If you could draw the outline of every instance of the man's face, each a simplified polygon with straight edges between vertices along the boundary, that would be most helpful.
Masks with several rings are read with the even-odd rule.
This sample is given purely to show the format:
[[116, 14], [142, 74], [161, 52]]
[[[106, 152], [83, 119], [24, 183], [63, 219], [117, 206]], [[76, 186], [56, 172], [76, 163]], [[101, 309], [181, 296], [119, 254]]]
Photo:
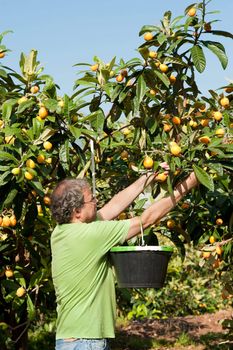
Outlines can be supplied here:
[[80, 216], [79, 220], [82, 222], [87, 223], [94, 221], [96, 219], [97, 207], [97, 202], [95, 197], [93, 197], [93, 195], [90, 189], [89, 188], [85, 188], [83, 191], [84, 198], [84, 202], [83, 206], [79, 211]]

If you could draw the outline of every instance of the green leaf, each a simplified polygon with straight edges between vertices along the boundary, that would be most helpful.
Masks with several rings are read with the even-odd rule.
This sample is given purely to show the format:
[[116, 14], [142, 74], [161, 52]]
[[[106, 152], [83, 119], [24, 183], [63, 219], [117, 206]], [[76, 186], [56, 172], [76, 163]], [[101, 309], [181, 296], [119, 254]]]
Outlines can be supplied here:
[[90, 63], [86, 63], [80, 62], [82, 63], [78, 63], [73, 65], [74, 67], [77, 66], [89, 66], [90, 68], [91, 64]]
[[228, 58], [225, 52], [223, 45], [217, 42], [208, 41], [206, 41], [202, 43], [204, 45], [217, 56], [224, 70], [227, 66], [228, 62]]
[[91, 101], [89, 108], [91, 112], [94, 112], [98, 110], [101, 103], [101, 96], [95, 96], [97, 97], [93, 97], [93, 99]]
[[94, 84], [98, 83], [97, 79], [96, 78], [92, 76], [87, 75], [83, 77], [77, 80], [76, 80], [75, 84], [78, 85], [86, 85], [90, 83], [94, 83]]
[[[221, 163], [211, 163], [210, 161], [210, 168], [217, 172], [218, 174], [218, 175], [222, 176], [223, 174], [223, 167]], [[233, 170], [233, 167], [232, 168]]]
[[132, 58], [134, 59], [130, 59], [129, 62], [128, 60], [126, 64], [128, 68], [139, 66], [142, 66], [143, 65], [143, 61], [141, 59], [137, 58]]
[[206, 187], [211, 191], [214, 191], [214, 184], [213, 180], [209, 174], [200, 167], [196, 165], [194, 165], [192, 166], [195, 174], [199, 182]]
[[176, 24], [182, 19], [186, 16], [182, 15], [180, 16], [179, 16], [173, 19], [171, 23], [171, 28], [174, 29], [176, 28]]
[[211, 30], [211, 34], [222, 36], [231, 38], [232, 40], [233, 38], [233, 34], [229, 32], [225, 31], [217, 30]]
[[139, 108], [140, 106], [136, 95], [133, 100], [133, 114], [136, 116], [138, 116], [139, 112]]
[[18, 192], [18, 190], [16, 189], [14, 189], [10, 191], [7, 196], [4, 202], [4, 205], [2, 206], [7, 207], [11, 204], [12, 204], [12, 203]]
[[17, 270], [15, 270], [14, 273], [14, 277], [17, 282], [22, 286], [25, 288], [26, 288], [26, 282], [22, 274]]
[[160, 33], [157, 38], [158, 41], [161, 46], [167, 39], [166, 35], [162, 33]]
[[9, 165], [0, 165], [0, 172], [4, 172], [8, 170], [9, 170]]
[[147, 198], [144, 198], [136, 200], [134, 208], [134, 210], [141, 210], [143, 208], [147, 201]]
[[11, 154], [7, 152], [1, 151], [0, 152], [0, 160], [11, 160], [16, 163], [19, 161]]
[[228, 163], [223, 161], [222, 164], [223, 168], [228, 169], [232, 171], [233, 171], [233, 164], [229, 162]]
[[170, 25], [171, 15], [172, 15], [171, 11], [166, 11], [163, 16], [163, 19], [162, 24], [163, 24], [165, 29], [168, 30], [170, 29]]
[[145, 81], [142, 75], [138, 78], [136, 89], [136, 94], [138, 101], [139, 105], [141, 103], [146, 92], [146, 87], [147, 89]]
[[34, 305], [29, 295], [27, 293], [27, 309], [29, 320], [33, 321], [31, 320], [35, 319], [36, 314], [36, 310]]
[[110, 62], [108, 66], [109, 71], [111, 71], [113, 68], [115, 64], [116, 58], [116, 56], [114, 56]]
[[[70, 109], [72, 109], [72, 104], [71, 104], [69, 96], [65, 94], [63, 98], [64, 104], [63, 112], [60, 112], [60, 114], [64, 114], [64, 116], [68, 118], [70, 113]], [[61, 108], [58, 104], [57, 109], [58, 107], [58, 114], [59, 112], [59, 108]]]
[[114, 101], [118, 96], [122, 90], [122, 86], [119, 85], [118, 84], [112, 92], [110, 96], [111, 100], [111, 102], [115, 102]]
[[144, 69], [143, 76], [147, 86], [151, 89], [154, 89], [156, 84], [156, 80], [157, 78], [154, 72], [154, 70], [150, 69], [146, 69], [145, 71]]
[[46, 128], [42, 133], [39, 138], [40, 139], [35, 140], [33, 144], [35, 145], [40, 144], [45, 141], [46, 141], [52, 136], [55, 134], [55, 130], [54, 130], [50, 128]]
[[93, 129], [96, 131], [102, 131], [103, 129], [104, 122], [105, 118], [103, 111], [100, 109], [98, 110], [90, 116], [89, 120]]
[[[32, 121], [32, 127], [30, 131], [30, 135], [31, 137], [33, 135], [35, 139], [39, 138], [41, 131], [42, 130], [44, 126], [44, 122], [42, 120], [42, 122], [37, 119], [38, 118], [33, 118]], [[31, 134], [32, 132], [32, 135]]]
[[183, 66], [187, 66], [187, 64], [181, 59], [177, 57], [168, 57], [168, 56], [164, 59], [163, 63], [170, 63], [177, 64]]
[[141, 29], [139, 33], [139, 37], [140, 36], [147, 32], [159, 31], [161, 30], [160, 27], [152, 25], [144, 25]]
[[29, 288], [32, 288], [36, 286], [37, 285], [39, 285], [44, 276], [45, 272], [45, 269], [41, 268], [40, 269], [40, 270], [32, 274], [31, 278], [30, 279]]
[[2, 104], [2, 118], [7, 121], [10, 119], [13, 107], [17, 102], [18, 101], [14, 99], [10, 99], [6, 101]]
[[48, 99], [44, 101], [44, 104], [47, 109], [52, 112], [55, 112], [57, 108], [58, 104], [58, 101], [54, 99]]
[[64, 144], [61, 145], [59, 152], [59, 158], [62, 165], [65, 170], [69, 170], [69, 140], [67, 139]]
[[44, 196], [44, 190], [42, 184], [38, 181], [33, 180], [32, 182], [31, 180], [31, 185], [36, 191], [40, 196]]
[[202, 48], [198, 45], [194, 45], [191, 49], [191, 56], [195, 67], [199, 73], [202, 73], [205, 69], [206, 65], [206, 61], [204, 53]]
[[149, 51], [148, 47], [143, 45], [143, 46], [138, 48], [138, 51], [145, 60], [147, 59], [149, 55]]
[[168, 89], [170, 85], [170, 82], [168, 78], [165, 74], [158, 72], [160, 71], [155, 70], [154, 72], [158, 77], [164, 84]]
[[30, 108], [37, 103], [33, 100], [30, 100], [20, 103], [20, 105], [19, 105], [16, 113], [18, 114], [23, 113], [26, 109]]
[[122, 113], [122, 111], [120, 107], [116, 104], [113, 104], [110, 110], [109, 114], [111, 117], [111, 122], [113, 122], [117, 121], [120, 117]]
[[85, 165], [84, 167], [78, 175], [77, 178], [84, 178], [84, 177], [86, 173], [90, 167], [91, 166], [91, 162], [92, 161], [88, 160]]
[[5, 78], [9, 77], [8, 76], [5, 70], [4, 69], [0, 69], [0, 77]]
[[56, 87], [52, 77], [48, 76], [47, 76], [45, 80], [46, 82], [44, 87], [43, 92], [47, 92], [51, 97], [54, 96], [55, 98], [56, 94]]
[[24, 84], [28, 83], [27, 82], [22, 76], [16, 73], [11, 73], [11, 77], [12, 76], [16, 78], [21, 82]]
[[0, 44], [2, 41], [4, 36], [10, 33], [14, 33], [13, 32], [12, 30], [7, 30], [3, 32], [0, 34]]
[[77, 139], [79, 139], [79, 138], [81, 134], [81, 129], [71, 125], [70, 127], [69, 125], [69, 130], [73, 136]]
[[120, 92], [122, 93], [119, 94], [119, 97], [118, 102], [121, 104], [127, 96], [128, 92], [125, 92], [124, 90]]
[[0, 186], [3, 186], [9, 181], [11, 173], [10, 171], [7, 171], [1, 175], [0, 178]]

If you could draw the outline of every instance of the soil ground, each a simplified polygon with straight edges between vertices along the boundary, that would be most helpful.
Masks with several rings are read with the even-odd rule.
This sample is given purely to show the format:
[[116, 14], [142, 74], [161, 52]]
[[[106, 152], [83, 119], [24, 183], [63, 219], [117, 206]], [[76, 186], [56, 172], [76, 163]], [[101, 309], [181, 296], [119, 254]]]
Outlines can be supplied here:
[[154, 319], [130, 322], [125, 325], [118, 325], [116, 338], [110, 347], [114, 350], [127, 350], [160, 349], [165, 350], [170, 349], [183, 350], [212, 350], [216, 349], [225, 350], [233, 350], [233, 341], [226, 340], [226, 330], [223, 329], [221, 322], [225, 319], [233, 319], [233, 309], [229, 309], [227, 310], [221, 310], [215, 313], [195, 316], [191, 316], [170, 318], [162, 320]]

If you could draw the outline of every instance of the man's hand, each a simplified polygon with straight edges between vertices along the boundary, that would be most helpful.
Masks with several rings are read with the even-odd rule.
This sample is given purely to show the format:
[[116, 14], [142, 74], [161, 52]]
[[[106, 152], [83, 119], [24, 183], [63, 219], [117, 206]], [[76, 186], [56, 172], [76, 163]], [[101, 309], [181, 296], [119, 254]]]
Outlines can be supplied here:
[[194, 187], [199, 183], [193, 171], [187, 178], [176, 187], [173, 193], [168, 196], [161, 199], [153, 203], [147, 208], [144, 211], [140, 217], [135, 217], [130, 220], [130, 228], [127, 236], [127, 240], [139, 234], [141, 229], [141, 224], [144, 229], [160, 220], [171, 210], [175, 207], [178, 202]]
[[166, 162], [163, 162], [158, 165], [166, 171], [170, 171], [170, 167], [169, 166]]

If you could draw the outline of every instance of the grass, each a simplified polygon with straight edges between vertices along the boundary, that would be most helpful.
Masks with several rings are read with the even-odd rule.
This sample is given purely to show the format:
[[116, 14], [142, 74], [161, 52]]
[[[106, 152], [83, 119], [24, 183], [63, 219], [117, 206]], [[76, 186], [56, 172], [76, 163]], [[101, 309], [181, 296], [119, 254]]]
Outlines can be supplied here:
[[187, 333], [181, 333], [175, 343], [175, 346], [185, 346], [194, 345], [194, 342]]
[[112, 339], [110, 342], [111, 350], [115, 350], [122, 349], [120, 350], [127, 348], [127, 350], [139, 350], [160, 349], [164, 347], [166, 347], [167, 348], [173, 344], [174, 343], [170, 341], [165, 339], [160, 339], [158, 340], [153, 338], [149, 338], [132, 335], [128, 336], [127, 335], [117, 334], [115, 339]]
[[[176, 340], [174, 340], [163, 338], [157, 339], [156, 337], [150, 338], [143, 336], [133, 335], [129, 335], [123, 332], [117, 332], [115, 339], [111, 339], [110, 342], [111, 350], [159, 350], [164, 348], [169, 349], [185, 350], [186, 346], [190, 350], [200, 349], [207, 350], [233, 350], [233, 344], [223, 341], [226, 339], [222, 333], [210, 333], [200, 336], [200, 338], [193, 339], [186, 333], [181, 333]], [[54, 349], [54, 341], [55, 335], [51, 332], [47, 332], [44, 330], [40, 331], [38, 330], [34, 334], [30, 333], [29, 346], [28, 350]]]

